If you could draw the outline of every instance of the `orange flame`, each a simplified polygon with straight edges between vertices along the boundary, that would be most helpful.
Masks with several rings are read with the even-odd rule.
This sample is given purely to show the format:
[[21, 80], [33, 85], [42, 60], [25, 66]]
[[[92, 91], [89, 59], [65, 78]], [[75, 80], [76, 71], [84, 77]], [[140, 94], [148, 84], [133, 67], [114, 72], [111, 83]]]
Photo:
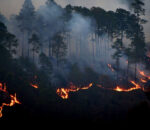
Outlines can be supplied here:
[[[139, 79], [140, 83], [136, 83], [136, 82], [131, 80], [130, 83], [131, 83], [134, 85], [128, 88], [119, 87], [121, 86], [117, 85], [114, 89], [112, 88], [106, 88], [101, 85], [98, 84], [96, 85], [97, 87], [109, 90], [113, 90], [119, 92], [128, 92], [140, 89], [143, 91], [145, 91], [145, 89], [143, 85], [141, 84], [144, 83], [144, 84], [148, 82], [149, 79], [150, 81], [150, 76], [146, 75], [144, 71], [139, 71], [139, 72], [142, 77], [142, 78]], [[69, 97], [69, 92], [76, 92], [80, 90], [88, 89], [88, 88], [92, 87], [93, 83], [89, 84], [89, 86], [83, 87], [81, 88], [72, 84], [73, 83], [70, 83], [69, 88], [58, 88], [56, 91], [57, 94], [64, 99], [68, 99]], [[114, 72], [115, 70], [113, 69], [111, 64], [108, 64], [108, 67]], [[128, 61], [127, 62], [128, 64]]]
[[69, 88], [58, 88], [56, 91], [57, 94], [63, 99], [68, 99], [69, 97], [69, 93], [72, 92], [76, 92], [80, 90], [84, 90], [88, 89], [94, 85], [91, 83], [87, 86], [85, 86], [81, 88], [77, 86], [72, 83], [70, 83]]
[[147, 76], [144, 71], [141, 71], [139, 70], [140, 75], [150, 80], [150, 76]]
[[4, 84], [0, 83], [0, 91], [6, 92], [6, 84], [2, 85]]
[[114, 90], [113, 88], [114, 91], [123, 92], [129, 92], [135, 90], [142, 89], [142, 87], [138, 84], [133, 81], [129, 81], [135, 86], [127, 89], [123, 88], [122, 88], [119, 86], [117, 86]]
[[[0, 118], [3, 116], [2, 111], [4, 106], [8, 106], [11, 107], [15, 105], [16, 104], [21, 104], [16, 97], [16, 92], [14, 95], [10, 94], [10, 99], [11, 99], [10, 103], [2, 103], [2, 105], [0, 107]], [[6, 89], [6, 84], [4, 84], [4, 87], [2, 83], [0, 83], [0, 91], [7, 93], [8, 93]]]
[[141, 78], [140, 81], [143, 83], [147, 83], [147, 80]]
[[38, 89], [39, 88], [38, 85], [34, 84], [30, 84], [32, 87]]

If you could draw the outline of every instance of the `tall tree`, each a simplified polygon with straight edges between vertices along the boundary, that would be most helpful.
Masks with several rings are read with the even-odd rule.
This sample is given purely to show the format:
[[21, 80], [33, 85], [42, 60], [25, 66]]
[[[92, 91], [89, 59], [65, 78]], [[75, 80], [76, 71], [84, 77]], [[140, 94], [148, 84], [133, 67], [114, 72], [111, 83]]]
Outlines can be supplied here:
[[119, 78], [120, 64], [120, 58], [122, 57], [123, 53], [123, 44], [122, 39], [117, 38], [117, 40], [115, 42], [112, 46], [112, 48], [116, 50], [113, 56], [113, 57], [116, 61], [117, 71], [116, 69], [117, 77], [116, 75], [117, 80], [117, 84], [119, 82]]
[[[31, 0], [25, 0], [25, 1], [21, 10], [18, 16], [17, 17], [18, 25], [20, 29], [20, 30], [23, 34], [22, 53], [23, 57], [25, 55], [29, 56], [29, 47], [28, 40], [31, 35], [31, 34], [33, 30], [34, 21], [35, 17], [35, 12], [34, 7]], [[27, 49], [26, 47], [27, 45]]]
[[145, 15], [145, 11], [144, 7], [145, 3], [143, 2], [141, 1], [143, 0], [133, 0], [132, 4], [131, 5], [131, 11], [132, 9], [137, 16], [138, 17], [140, 17], [140, 15]]
[[48, 57], [43, 53], [41, 53], [39, 57], [40, 62], [41, 66], [41, 70], [47, 74], [50, 75], [52, 71], [52, 65], [49, 57]]
[[142, 60], [144, 56], [146, 51], [145, 48], [145, 37], [143, 32], [143, 28], [142, 24], [146, 22], [146, 21], [141, 18], [142, 15], [145, 15], [145, 11], [144, 7], [145, 3], [143, 2], [141, 1], [143, 0], [134, 0], [132, 4], [131, 3], [131, 8], [134, 12], [134, 13], [136, 16], [137, 23], [134, 26], [134, 32], [133, 36], [131, 40], [133, 42], [131, 42], [133, 57], [134, 55], [135, 69], [135, 79], [136, 81], [137, 66], [137, 62], [141, 61]]
[[59, 66], [60, 63], [65, 60], [65, 57], [67, 52], [67, 48], [65, 43], [64, 40], [63, 35], [62, 37], [61, 33], [57, 33], [53, 38], [52, 43], [52, 49], [53, 47], [52, 52], [53, 56], [55, 57], [57, 62], [57, 66]]
[[39, 52], [41, 45], [39, 37], [35, 34], [34, 33], [30, 39], [29, 40], [29, 44], [33, 47], [31, 48], [33, 55], [33, 62], [35, 58], [35, 53], [39, 53]]
[[8, 32], [6, 26], [2, 23], [0, 21], [0, 34], [1, 36], [0, 41], [0, 45], [1, 45], [6, 48], [9, 52], [11, 54], [15, 54], [16, 53], [16, 49], [18, 45], [18, 42], [15, 36], [15, 35], [12, 34]]
[[7, 22], [7, 18], [2, 14], [0, 12], [0, 22], [3, 22], [5, 24]]

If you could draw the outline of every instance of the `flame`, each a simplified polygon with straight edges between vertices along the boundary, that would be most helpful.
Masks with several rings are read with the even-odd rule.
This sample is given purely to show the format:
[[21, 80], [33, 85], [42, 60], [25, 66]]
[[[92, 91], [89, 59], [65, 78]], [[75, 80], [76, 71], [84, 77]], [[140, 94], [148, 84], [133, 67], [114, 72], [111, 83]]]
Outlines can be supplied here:
[[38, 85], [34, 84], [30, 84], [32, 87], [38, 89], [39, 88]]
[[[87, 86], [81, 88], [77, 86], [76, 86], [72, 83], [71, 82], [68, 88], [58, 88], [56, 91], [57, 94], [63, 99], [68, 99], [69, 97], [69, 93], [72, 92], [76, 92], [80, 90], [84, 90], [88, 89], [93, 86], [93, 83], [91, 83]], [[113, 90], [119, 92], [129, 92], [134, 90], [138, 90], [139, 89], [144, 90], [139, 84], [134, 81], [130, 81], [134, 86], [127, 89], [125, 88], [119, 87], [121, 86], [116, 86], [116, 88], [112, 89], [114, 88], [107, 88], [109, 90]], [[107, 89], [105, 88], [101, 85], [98, 84], [95, 86], [105, 89]]]
[[6, 92], [6, 84], [2, 85], [4, 84], [0, 83], [0, 91]]
[[[21, 104], [17, 98], [16, 96], [16, 92], [13, 96], [12, 94], [9, 95], [11, 100], [10, 99], [10, 103], [2, 103], [2, 105], [0, 107], [0, 118], [3, 116], [2, 111], [4, 106], [12, 107], [13, 106], [16, 104]], [[4, 87], [2, 83], [0, 83], [0, 91], [7, 93], [8, 93], [6, 89], [6, 84], [4, 84]]]
[[87, 86], [85, 86], [81, 88], [77, 86], [72, 83], [70, 83], [68, 88], [58, 88], [56, 91], [57, 94], [63, 99], [68, 99], [69, 97], [69, 93], [72, 92], [76, 92], [80, 90], [84, 90], [88, 89], [93, 86], [93, 83], [91, 83]]
[[119, 92], [128, 92], [139, 89], [142, 89], [142, 87], [138, 84], [133, 81], [130, 81], [134, 86], [130, 88], [127, 89], [125, 88], [120, 87], [119, 85], [114, 88], [115, 89], [109, 88], [105, 88], [101, 85], [97, 84], [96, 86], [104, 89], [113, 90]]
[[123, 92], [129, 92], [135, 90], [142, 89], [142, 87], [138, 84], [134, 82], [136, 81], [129, 81], [135, 86], [127, 89], [123, 88], [122, 88], [119, 86], [117, 86], [114, 90], [113, 88], [114, 91]]
[[115, 71], [110, 63], [109, 65], [108, 63], [108, 66], [111, 70], [113, 73]]
[[147, 76], [144, 71], [140, 71], [139, 69], [139, 74], [144, 77], [150, 80], [150, 76]]
[[143, 83], [147, 83], [147, 80], [141, 78], [140, 81]]
[[[101, 85], [98, 84], [96, 85], [97, 87], [109, 90], [111, 90], [119, 92], [128, 92], [141, 89], [143, 91], [145, 91], [145, 89], [143, 85], [144, 82], [144, 84], [148, 82], [149, 79], [150, 81], [150, 76], [146, 75], [144, 71], [140, 71], [139, 69], [139, 73], [143, 77], [138, 80], [141, 82], [137, 83], [136, 82], [132, 80], [129, 82], [133, 85], [128, 88], [124, 88], [118, 85], [114, 88], [106, 88]], [[60, 97], [64, 99], [68, 99], [69, 97], [69, 93], [72, 92], [76, 92], [80, 90], [88, 89], [93, 86], [93, 83], [92, 83], [87, 86], [81, 88], [81, 87], [76, 86], [72, 83], [71, 82], [68, 88], [58, 88], [56, 91], [56, 92]], [[114, 72], [115, 70], [113, 69], [111, 64], [108, 64], [108, 67]], [[129, 62], [127, 61], [126, 61], [127, 63]]]
[[119, 86], [116, 86], [116, 88], [112, 90], [120, 92], [127, 91]]

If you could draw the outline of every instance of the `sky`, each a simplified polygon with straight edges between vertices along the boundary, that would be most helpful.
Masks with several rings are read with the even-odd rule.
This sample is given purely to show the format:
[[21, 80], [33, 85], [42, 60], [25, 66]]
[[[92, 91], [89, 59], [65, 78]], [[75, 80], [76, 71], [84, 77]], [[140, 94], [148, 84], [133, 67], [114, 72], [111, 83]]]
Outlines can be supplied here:
[[[54, 0], [58, 3], [63, 6], [67, 5], [68, 4], [76, 5], [80, 5], [88, 7], [97, 6], [101, 7], [107, 10], [114, 10], [119, 7], [121, 7], [125, 8], [125, 5], [118, 2], [118, 0]], [[0, 12], [4, 14], [8, 17], [12, 14], [17, 14], [21, 8], [24, 1], [25, 0], [0, 0]], [[32, 1], [36, 8], [40, 7], [39, 6], [44, 4], [46, 0], [32, 0]]]
[[[55, 0], [57, 3], [64, 7], [65, 5], [70, 4], [75, 5], [88, 7], [89, 8], [94, 6], [104, 8], [106, 10], [111, 10], [115, 11], [118, 8], [123, 8], [127, 9], [127, 5], [120, 2], [122, 0]], [[0, 12], [6, 16], [7, 18], [11, 15], [14, 14], [18, 14], [21, 8], [24, 1], [25, 0], [0, 0]], [[146, 19], [150, 21], [150, 0], [145, 0], [146, 4], [145, 3], [146, 9]], [[150, 41], [150, 22], [149, 22], [145, 25], [146, 39], [148, 41]], [[33, 3], [36, 8], [37, 9], [40, 5], [44, 5], [46, 1], [47, 0], [32, 0]]]

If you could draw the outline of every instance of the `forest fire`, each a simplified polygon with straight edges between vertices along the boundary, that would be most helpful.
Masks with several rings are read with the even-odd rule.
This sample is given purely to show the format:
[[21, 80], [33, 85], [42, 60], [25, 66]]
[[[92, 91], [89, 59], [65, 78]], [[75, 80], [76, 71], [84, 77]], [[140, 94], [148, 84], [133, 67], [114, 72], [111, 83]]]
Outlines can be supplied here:
[[97, 84], [97, 86], [104, 89], [113, 90], [119, 92], [129, 92], [135, 90], [142, 89], [142, 87], [138, 84], [134, 82], [136, 81], [130, 81], [134, 86], [129, 88], [125, 88], [121, 87], [118, 85], [113, 89], [114, 88], [105, 88], [100, 85]]
[[[9, 8], [10, 2], [0, 2], [0, 4], [0, 77], [0, 122], [6, 121], [8, 125], [8, 121], [23, 122], [34, 122], [48, 121], [54, 124], [79, 122], [75, 124], [91, 122], [89, 124], [101, 126], [106, 124], [110, 125], [125, 126], [129, 123], [134, 125], [147, 117], [150, 117], [150, 35], [147, 30], [150, 25], [149, 9], [150, 2], [147, 0], [126, 0], [126, 2], [121, 2], [124, 0], [116, 0], [116, 2], [104, 0], [97, 2], [88, 0], [86, 1], [82, 0], [75, 3], [71, 0], [64, 4], [58, 0], [44, 0], [44, 3], [38, 0], [35, 7], [34, 0], [24, 0], [18, 5], [17, 0], [13, 0], [13, 9]], [[107, 4], [113, 5], [107, 8]], [[15, 12], [10, 12], [15, 10]]]
[[[10, 99], [10, 103], [2, 103], [2, 105], [0, 107], [0, 118], [3, 116], [2, 111], [4, 106], [12, 107], [13, 106], [16, 104], [21, 104], [17, 98], [16, 96], [16, 92], [13, 96], [12, 94], [9, 95]], [[3, 93], [8, 93], [6, 89], [6, 84], [2, 85], [4, 84], [0, 83], [0, 91], [5, 92]]]
[[57, 94], [63, 99], [68, 99], [69, 97], [69, 92], [76, 92], [80, 90], [85, 90], [90, 88], [90, 86], [91, 88], [93, 84], [91, 83], [87, 86], [81, 87], [81, 88], [77, 86], [72, 83], [70, 83], [68, 88], [58, 88], [56, 91]]
[[[97, 84], [96, 86], [100, 88], [106, 89], [107, 90], [111, 90], [119, 92], [131, 92], [129, 91], [139, 90], [139, 89], [143, 91], [147, 90], [143, 87], [145, 87], [144, 85], [150, 80], [150, 76], [147, 75], [144, 71], [138, 70], [139, 73], [141, 77], [140, 76], [139, 80], [137, 84], [136, 82], [132, 80], [128, 81], [131, 82], [129, 83], [133, 85], [129, 86], [127, 87], [129, 88], [122, 87], [119, 85], [117, 85], [114, 89], [113, 87], [107, 88], [106, 88], [101, 85]], [[89, 84], [89, 86], [83, 87], [81, 87], [81, 88], [77, 86], [72, 83], [71, 82], [68, 88], [58, 88], [56, 92], [58, 95], [64, 99], [68, 99], [69, 97], [69, 92], [78, 92], [76, 91], [87, 89], [93, 86], [94, 83]], [[114, 69], [113, 69], [111, 64], [108, 64], [108, 66], [112, 71], [113, 73], [114, 71]]]
[[[76, 92], [80, 90], [83, 90], [88, 89], [93, 86], [93, 83], [92, 83], [87, 86], [81, 88], [77, 86], [76, 86], [72, 83], [69, 84], [71, 85], [67, 88], [58, 88], [56, 91], [57, 94], [63, 99], [68, 99], [69, 97], [69, 92]], [[115, 86], [117, 87], [113, 89], [114, 88], [108, 88], [108, 90], [113, 90], [119, 92], [128, 92], [140, 89], [143, 90], [144, 90], [141, 86], [134, 81], [129, 81], [135, 86], [125, 89], [127, 88], [123, 88], [119, 86]], [[98, 83], [96, 86], [101, 88], [105, 89], [107, 89], [101, 86], [103, 85], [98, 85]]]

